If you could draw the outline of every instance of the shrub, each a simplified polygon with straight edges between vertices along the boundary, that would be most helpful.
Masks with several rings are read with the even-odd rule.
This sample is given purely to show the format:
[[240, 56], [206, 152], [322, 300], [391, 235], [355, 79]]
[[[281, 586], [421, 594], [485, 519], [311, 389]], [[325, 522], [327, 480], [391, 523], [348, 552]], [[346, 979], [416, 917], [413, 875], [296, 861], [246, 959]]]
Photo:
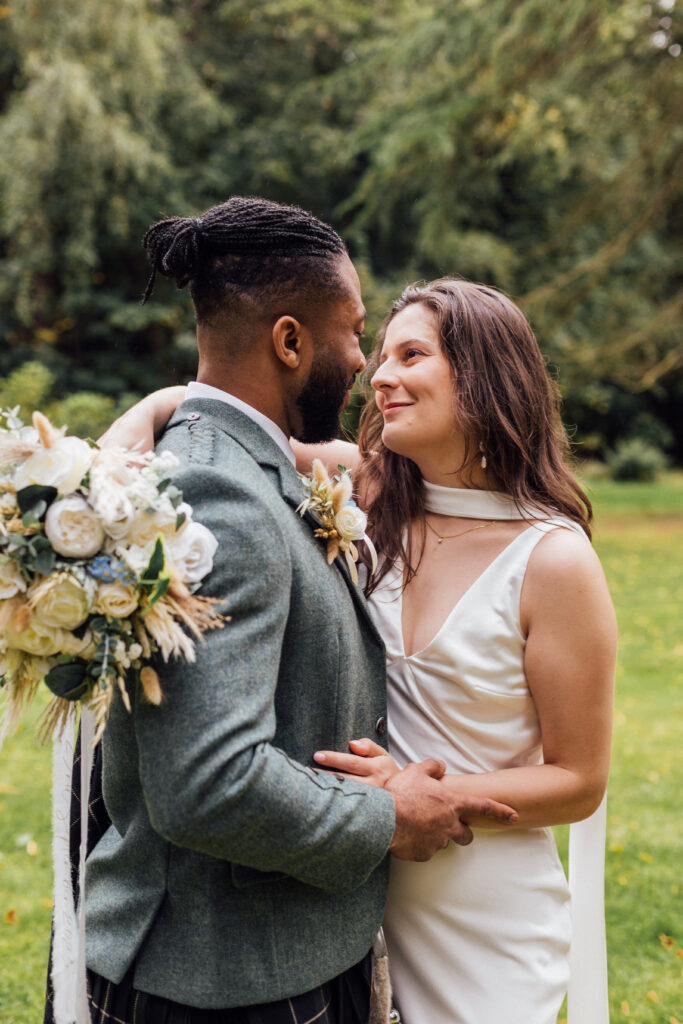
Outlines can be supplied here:
[[613, 480], [625, 480], [648, 481], [654, 480], [658, 473], [667, 467], [667, 458], [661, 450], [639, 437], [634, 437], [619, 441], [613, 452], [608, 455], [607, 461]]

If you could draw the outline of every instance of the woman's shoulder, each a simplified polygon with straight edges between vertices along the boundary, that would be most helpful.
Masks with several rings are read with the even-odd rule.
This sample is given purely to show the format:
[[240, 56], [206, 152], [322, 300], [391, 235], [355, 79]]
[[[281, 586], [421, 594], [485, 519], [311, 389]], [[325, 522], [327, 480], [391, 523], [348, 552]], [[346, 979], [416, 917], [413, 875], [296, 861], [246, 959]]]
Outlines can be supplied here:
[[563, 517], [554, 517], [541, 523], [543, 535], [535, 546], [529, 559], [528, 570], [536, 575], [550, 573], [555, 576], [568, 572], [573, 572], [582, 567], [588, 568], [600, 565], [599, 560], [586, 533], [574, 522]]
[[576, 599], [582, 592], [586, 594], [596, 588], [603, 590], [605, 583], [604, 573], [599, 559], [587, 536], [568, 521], [554, 519], [544, 530], [544, 535], [535, 546], [529, 559], [525, 577], [523, 594], [526, 602], [560, 601], [564, 598]]

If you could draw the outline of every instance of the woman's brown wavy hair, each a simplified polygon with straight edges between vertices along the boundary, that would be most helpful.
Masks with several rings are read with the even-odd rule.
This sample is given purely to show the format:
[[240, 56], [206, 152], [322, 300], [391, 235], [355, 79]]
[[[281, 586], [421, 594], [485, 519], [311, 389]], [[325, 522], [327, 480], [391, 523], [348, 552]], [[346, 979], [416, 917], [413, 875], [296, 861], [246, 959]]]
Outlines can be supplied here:
[[[593, 506], [572, 472], [569, 440], [561, 420], [559, 391], [547, 370], [535, 337], [527, 319], [509, 298], [493, 288], [454, 278], [443, 278], [422, 286], [410, 285], [396, 301], [380, 329], [367, 369], [370, 377], [377, 367], [388, 325], [397, 314], [413, 303], [421, 303], [434, 313], [444, 353], [452, 368], [455, 417], [466, 438], [463, 465], [453, 468], [467, 474], [484, 451], [495, 489], [512, 495], [519, 506], [531, 506], [542, 514], [563, 514], [582, 526], [589, 538]], [[368, 532], [384, 560], [378, 572], [368, 581], [367, 594], [373, 591], [398, 557], [406, 567], [405, 584], [416, 573], [424, 548], [424, 527], [418, 550], [411, 550], [407, 528], [413, 520], [424, 518], [424, 487], [416, 463], [389, 450], [382, 442], [383, 418], [372, 397], [368, 400], [362, 414], [358, 439], [362, 460], [357, 483], [370, 497], [368, 512]]]

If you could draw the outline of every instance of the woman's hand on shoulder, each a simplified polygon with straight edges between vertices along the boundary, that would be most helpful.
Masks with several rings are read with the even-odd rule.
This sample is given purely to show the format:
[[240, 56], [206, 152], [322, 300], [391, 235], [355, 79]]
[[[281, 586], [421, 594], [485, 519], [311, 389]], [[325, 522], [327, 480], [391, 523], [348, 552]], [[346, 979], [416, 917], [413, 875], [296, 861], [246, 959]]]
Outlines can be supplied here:
[[162, 389], [152, 393], [133, 406], [117, 419], [101, 437], [98, 442], [101, 447], [110, 447], [136, 449], [142, 452], [154, 449], [155, 439], [162, 431], [175, 410], [184, 399], [186, 390], [185, 386], [176, 386]]

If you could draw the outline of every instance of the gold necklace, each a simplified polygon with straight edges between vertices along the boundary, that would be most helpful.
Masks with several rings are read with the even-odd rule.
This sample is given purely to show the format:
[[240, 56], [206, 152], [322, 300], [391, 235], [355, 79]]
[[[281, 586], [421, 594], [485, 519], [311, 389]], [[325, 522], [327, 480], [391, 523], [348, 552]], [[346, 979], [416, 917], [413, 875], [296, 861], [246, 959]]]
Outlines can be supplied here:
[[458, 533], [450, 535], [440, 535], [431, 525], [425, 515], [425, 523], [429, 530], [436, 536], [438, 545], [440, 544], [446, 539], [452, 539], [460, 537], [468, 533], [483, 529], [493, 525], [497, 521], [490, 521], [467, 529]]

